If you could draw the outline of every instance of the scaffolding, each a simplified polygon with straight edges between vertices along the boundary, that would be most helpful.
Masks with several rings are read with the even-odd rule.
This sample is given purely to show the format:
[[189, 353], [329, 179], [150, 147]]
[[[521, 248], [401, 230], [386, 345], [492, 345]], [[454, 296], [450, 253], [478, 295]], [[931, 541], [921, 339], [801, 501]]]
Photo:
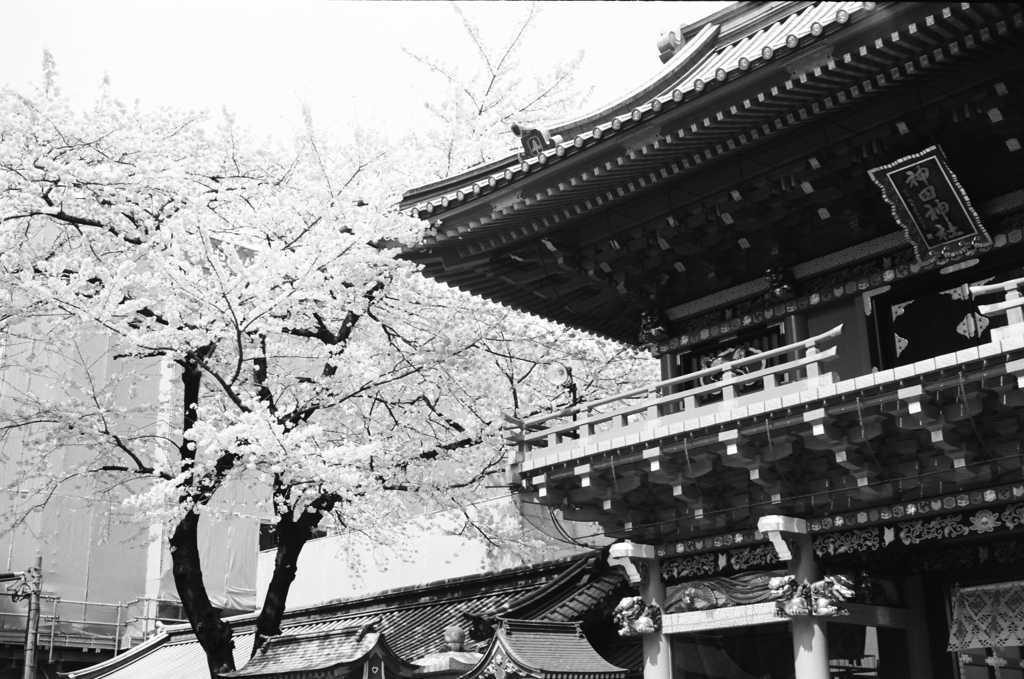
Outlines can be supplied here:
[[[55, 659], [55, 652], [65, 647], [84, 650], [111, 651], [115, 655], [145, 641], [158, 633], [163, 625], [188, 622], [182, 619], [160, 615], [160, 604], [177, 605], [173, 600], [143, 597], [124, 602], [113, 603], [70, 599], [55, 595], [40, 595], [41, 608], [35, 645], [41, 650], [47, 648], [51, 664]], [[0, 611], [0, 643], [18, 645], [25, 642], [29, 613]], [[15, 598], [19, 596], [16, 592], [2, 591], [0, 595]]]

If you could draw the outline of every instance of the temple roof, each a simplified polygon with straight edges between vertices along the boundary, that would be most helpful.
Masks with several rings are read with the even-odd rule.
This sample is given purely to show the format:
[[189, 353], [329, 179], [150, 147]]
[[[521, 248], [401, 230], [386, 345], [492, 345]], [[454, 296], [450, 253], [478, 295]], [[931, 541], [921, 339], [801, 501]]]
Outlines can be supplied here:
[[627, 669], [614, 666], [602, 658], [588, 641], [578, 625], [574, 623], [516, 620], [502, 620], [490, 647], [476, 667], [464, 675], [462, 679], [474, 679], [485, 674], [493, 674], [500, 678], [505, 674], [494, 672], [495, 668], [506, 668], [509, 660], [523, 673], [541, 679], [579, 679], [582, 675], [592, 679], [623, 679], [627, 673]]
[[1019, 4], [845, 3], [741, 3], [681, 31], [681, 40], [662, 72], [609, 106], [546, 130], [522, 130], [523, 154], [407, 193], [401, 206], [431, 223], [426, 239], [405, 252], [430, 277], [513, 308], [635, 344], [642, 310], [662, 310], [673, 321], [685, 321], [712, 310], [765, 295], [765, 269], [778, 266], [792, 267], [799, 281], [909, 247], [866, 171], [940, 141], [984, 220], [984, 205], [1015, 189], [1009, 178], [1019, 174], [1019, 153], [1007, 153], [1006, 138], [1019, 128], [1020, 106], [1003, 93], [1016, 91], [1023, 21]]
[[[147, 679], [206, 679], [209, 675], [205, 653], [190, 631], [186, 632], [188, 626], [174, 626], [114, 658], [85, 669], [58, 674], [69, 679], [126, 679], [140, 677]], [[254, 634], [235, 634], [233, 654], [236, 666], [241, 666], [247, 661], [251, 653]]]
[[[665, 107], [671, 107], [702, 93], [708, 85], [736, 78], [743, 72], [758, 69], [801, 48], [801, 43], [831, 32], [875, 7], [874, 2], [753, 2], [735, 4], [706, 18], [705, 23], [668, 39], [668, 61], [657, 74], [609, 103], [575, 117], [550, 124], [546, 131], [561, 139], [541, 157], [523, 160], [514, 156], [474, 168], [455, 177], [407, 192], [402, 206], [410, 206], [423, 218], [447, 208], [451, 202], [472, 200], [546, 163], [574, 153], [591, 143], [615, 144], [611, 136], [657, 114]], [[725, 22], [731, 23], [728, 32], [721, 31]]]
[[[623, 576], [608, 569], [599, 552], [581, 556], [483, 575], [469, 576], [287, 611], [282, 622], [282, 635], [268, 643], [266, 653], [285, 653], [284, 649], [303, 649], [302, 654], [338, 642], [342, 654], [362, 648], [379, 635], [386, 636], [388, 649], [402, 661], [412, 662], [442, 651], [442, 634], [446, 627], [459, 626], [475, 639], [487, 641], [499, 616], [542, 615], [546, 620], [571, 621], [600, 617], [609, 606], [613, 607], [625, 584]], [[149, 679], [190, 679], [208, 676], [205, 655], [188, 625], [175, 625], [139, 646], [96, 666], [65, 675], [69, 679], [124, 679], [143, 676]], [[234, 634], [236, 667], [243, 669], [253, 645], [255, 613], [229, 618]], [[617, 649], [618, 656], [636, 662], [635, 653]], [[352, 641], [359, 631], [365, 631], [361, 642]], [[474, 651], [484, 650], [486, 643], [479, 643]]]
[[417, 667], [399, 659], [389, 647], [383, 635], [377, 632], [367, 631], [367, 626], [350, 627], [271, 637], [251, 659], [237, 671], [224, 673], [223, 677], [262, 677], [299, 676], [320, 671], [354, 666], [367, 661], [372, 653], [376, 653], [384, 663], [393, 667], [390, 676], [411, 677]]
[[625, 596], [628, 585], [626, 578], [617, 570], [607, 569], [598, 557], [581, 559], [559, 576], [537, 589], [499, 607], [493, 614], [502, 618], [560, 622], [577, 621], [589, 621], [595, 613], [599, 617], [608, 612], [601, 609], [610, 602], [613, 607], [618, 601], [615, 595]]

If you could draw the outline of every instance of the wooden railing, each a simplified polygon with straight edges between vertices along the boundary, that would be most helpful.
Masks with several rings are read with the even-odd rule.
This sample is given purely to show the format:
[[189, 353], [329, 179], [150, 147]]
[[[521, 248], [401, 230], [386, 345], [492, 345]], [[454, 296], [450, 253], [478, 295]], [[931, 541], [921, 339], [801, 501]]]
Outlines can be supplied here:
[[[1024, 297], [1018, 289], [1024, 287], [1024, 277], [1004, 282], [988, 285], [970, 286], [971, 295], [976, 297], [997, 292], [1005, 292], [1005, 301], [986, 305], [979, 305], [978, 309], [980, 313], [988, 317], [1006, 314], [1008, 326], [1024, 323], [1024, 313], [1021, 308], [1024, 304]], [[1006, 329], [995, 329], [992, 338], [997, 340], [1006, 333]], [[996, 332], [996, 330], [1002, 330], [1003, 332]]]
[[[746, 394], [757, 391], [759, 398], [770, 398], [784, 377], [806, 372], [806, 380], [817, 380], [821, 375], [821, 363], [837, 357], [837, 347], [821, 350], [820, 345], [839, 336], [843, 330], [840, 325], [820, 335], [704, 369], [547, 414], [522, 420], [505, 416], [514, 431], [508, 439], [519, 444], [520, 453], [539, 447], [548, 447], [560, 444], [564, 438], [577, 439], [596, 435], [599, 429], [616, 431], [631, 425], [631, 418], [653, 419], [669, 414], [692, 414], [698, 411], [706, 398], [721, 391], [723, 402], [727, 404], [737, 397], [739, 389]], [[794, 356], [790, 360], [749, 372], [742, 371], [750, 365], [765, 362], [772, 358], [786, 355]], [[699, 386], [686, 388], [685, 383], [694, 383]], [[601, 411], [611, 405], [611, 410]]]

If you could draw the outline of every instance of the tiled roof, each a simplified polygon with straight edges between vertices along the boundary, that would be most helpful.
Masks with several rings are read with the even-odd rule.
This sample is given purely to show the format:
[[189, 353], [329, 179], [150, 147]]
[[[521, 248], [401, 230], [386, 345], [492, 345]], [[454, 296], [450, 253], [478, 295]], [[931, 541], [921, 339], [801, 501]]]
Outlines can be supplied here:
[[580, 619], [592, 610], [612, 600], [612, 606], [618, 601], [611, 595], [629, 588], [628, 582], [624, 576], [617, 571], [606, 571], [585, 584], [579, 586], [575, 592], [561, 600], [549, 601], [547, 608], [536, 618], [540, 620], [559, 621], [576, 621]]
[[[468, 172], [460, 186], [455, 179], [443, 195], [435, 195], [424, 201], [420, 189], [410, 191], [405, 203], [415, 202], [411, 214], [424, 218], [514, 183], [538, 168], [623, 133], [703, 94], [711, 85], [734, 79], [767, 64], [781, 55], [804, 49], [820, 37], [849, 23], [854, 16], [875, 8], [875, 2], [818, 2], [805, 7], [794, 2], [792, 13], [751, 34], [714, 44], [710, 51], [694, 64], [690, 57], [695, 49], [701, 55], [717, 35], [717, 26], [709, 23], [678, 53], [667, 63], [660, 74], [616, 103], [602, 108], [599, 113], [587, 113], [579, 121], [558, 124], [558, 131], [580, 130], [571, 138], [565, 139], [536, 157], [522, 160], [510, 157], [504, 167], [494, 168], [484, 176]], [[590, 129], [582, 130], [581, 124], [591, 124]], [[641, 96], [650, 98], [645, 101], [636, 100]], [[628, 105], [631, 110], [619, 112]]]
[[[1020, 61], [1021, 4], [881, 3], [879, 9], [850, 11], [845, 22], [818, 22], [814, 15], [839, 6], [801, 2], [777, 3], [746, 31], [732, 30], [724, 20], [714, 48], [664, 96], [680, 91], [683, 101], [636, 102], [637, 120], [592, 123], [572, 141], [565, 139], [523, 164], [515, 159], [407, 193], [402, 208], [433, 207], [426, 237], [402, 255], [423, 265], [425, 276], [502, 305], [630, 344], [637, 344], [641, 313], [654, 293], [657, 303], [668, 305], [669, 321], [695, 321], [690, 337], [715, 337], [719, 326], [710, 313], [744, 315], [739, 306], [765, 293], [764, 263], [773, 251], [783, 252], [796, 264], [838, 266], [832, 249], [872, 249], [881, 257], [901, 248], [876, 188], [860, 176], [872, 163], [941, 131], [956, 140], [969, 133], [961, 117], [955, 132], [934, 116], [958, 110], [941, 88], [921, 86], [939, 77], [962, 96], [981, 102], [1006, 65]], [[783, 30], [808, 31], [795, 47], [773, 48], [771, 63], [752, 62], [745, 72], [733, 58], [782, 38]], [[911, 134], [891, 125], [898, 112], [921, 122]], [[714, 65], [714, 75], [698, 94], [695, 80]], [[1011, 158], [1006, 173], [991, 169], [992, 177], [1013, 176]], [[1000, 144], [995, 127], [985, 143]], [[742, 3], [756, 13], [763, 3]], [[696, 40], [702, 27], [696, 27], [686, 44]], [[692, 306], [685, 316], [672, 310]], [[828, 30], [816, 37], [818, 23]]]
[[[488, 617], [510, 610], [526, 596], [555, 580], [571, 585], [565, 589], [547, 589], [550, 601], [529, 599], [539, 614], [558, 608], [559, 603], [571, 600], [580, 586], [584, 592], [596, 591], [592, 582], [585, 580], [587, 557], [537, 565], [479, 576], [470, 576], [424, 586], [405, 588], [368, 597], [337, 602], [288, 612], [282, 623], [282, 637], [314, 637], [357, 628], [375, 621], [375, 630], [383, 634], [395, 655], [404, 660], [412, 661], [442, 650], [444, 628], [456, 625], [468, 631], [471, 624], [464, 614]], [[205, 655], [187, 625], [168, 627], [166, 633], [107, 662], [67, 675], [70, 679], [126, 679], [131, 676], [161, 679], [189, 679], [207, 676]], [[246, 615], [230, 619], [234, 630], [236, 667], [242, 667], [251, 653], [255, 615]], [[575, 574], [576, 579], [559, 577], [564, 572]], [[569, 612], [551, 613], [567, 620]], [[282, 638], [278, 643], [290, 643]]]
[[382, 616], [380, 629], [386, 633], [390, 644], [399, 657], [410, 659], [419, 658], [439, 650], [443, 640], [442, 632], [447, 626], [458, 625], [468, 632], [470, 625], [462, 614], [482, 614], [515, 599], [522, 594], [522, 590], [451, 601], [441, 601], [430, 604], [387, 611]]
[[292, 672], [308, 672], [361, 662], [382, 639], [380, 633], [374, 632], [364, 633], [365, 627], [349, 627], [340, 629], [284, 635], [270, 638], [251, 660], [237, 671], [225, 673], [223, 677], [253, 677], [274, 676]]
[[642, 639], [638, 637], [617, 637], [608, 644], [598, 644], [596, 647], [603, 658], [613, 665], [627, 669], [630, 676], [643, 676], [643, 654]]
[[[209, 675], [205, 653], [198, 642], [193, 640], [174, 642], [164, 633], [118, 657], [94, 667], [65, 674], [68, 679], [128, 678], [167, 679], [201, 678]], [[233, 654], [237, 666], [244, 664], [250, 656], [254, 634], [235, 634]]]
[[610, 664], [600, 656], [587, 640], [580, 629], [578, 624], [534, 621], [504, 620], [494, 641], [505, 649], [511, 659], [526, 668], [550, 677], [568, 674], [576, 676], [583, 674], [600, 677], [625, 677], [627, 670]]
[[494, 612], [495, 616], [506, 619], [539, 620], [559, 622], [580, 621], [595, 608], [612, 599], [614, 593], [629, 588], [626, 579], [619, 571], [606, 568], [601, 557], [582, 559], [557, 577], [539, 588], [512, 601]]

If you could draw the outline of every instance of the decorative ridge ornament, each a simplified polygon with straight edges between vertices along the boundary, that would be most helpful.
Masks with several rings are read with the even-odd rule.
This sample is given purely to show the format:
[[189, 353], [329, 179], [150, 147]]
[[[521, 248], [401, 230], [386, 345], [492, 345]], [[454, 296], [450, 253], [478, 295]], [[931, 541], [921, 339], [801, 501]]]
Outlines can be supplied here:
[[992, 246], [992, 240], [984, 228], [969, 198], [950, 167], [940, 146], [934, 145], [919, 152], [869, 171], [869, 177], [882, 189], [883, 198], [890, 206], [894, 217], [913, 246], [915, 254], [920, 261], [943, 260], [971, 254], [977, 249]]
[[639, 337], [639, 341], [644, 344], [648, 344], [665, 340], [670, 337], [669, 324], [663, 312], [656, 310], [651, 311], [645, 311], [641, 313], [641, 319]]
[[462, 652], [466, 651], [467, 633], [460, 627], [456, 625], [447, 626], [443, 631], [443, 650], [449, 652]]
[[553, 137], [546, 128], [534, 128], [512, 123], [511, 128], [512, 133], [521, 140], [523, 151], [521, 161], [526, 159], [537, 158], [543, 155], [546, 150], [553, 148], [562, 141], [560, 137]]

